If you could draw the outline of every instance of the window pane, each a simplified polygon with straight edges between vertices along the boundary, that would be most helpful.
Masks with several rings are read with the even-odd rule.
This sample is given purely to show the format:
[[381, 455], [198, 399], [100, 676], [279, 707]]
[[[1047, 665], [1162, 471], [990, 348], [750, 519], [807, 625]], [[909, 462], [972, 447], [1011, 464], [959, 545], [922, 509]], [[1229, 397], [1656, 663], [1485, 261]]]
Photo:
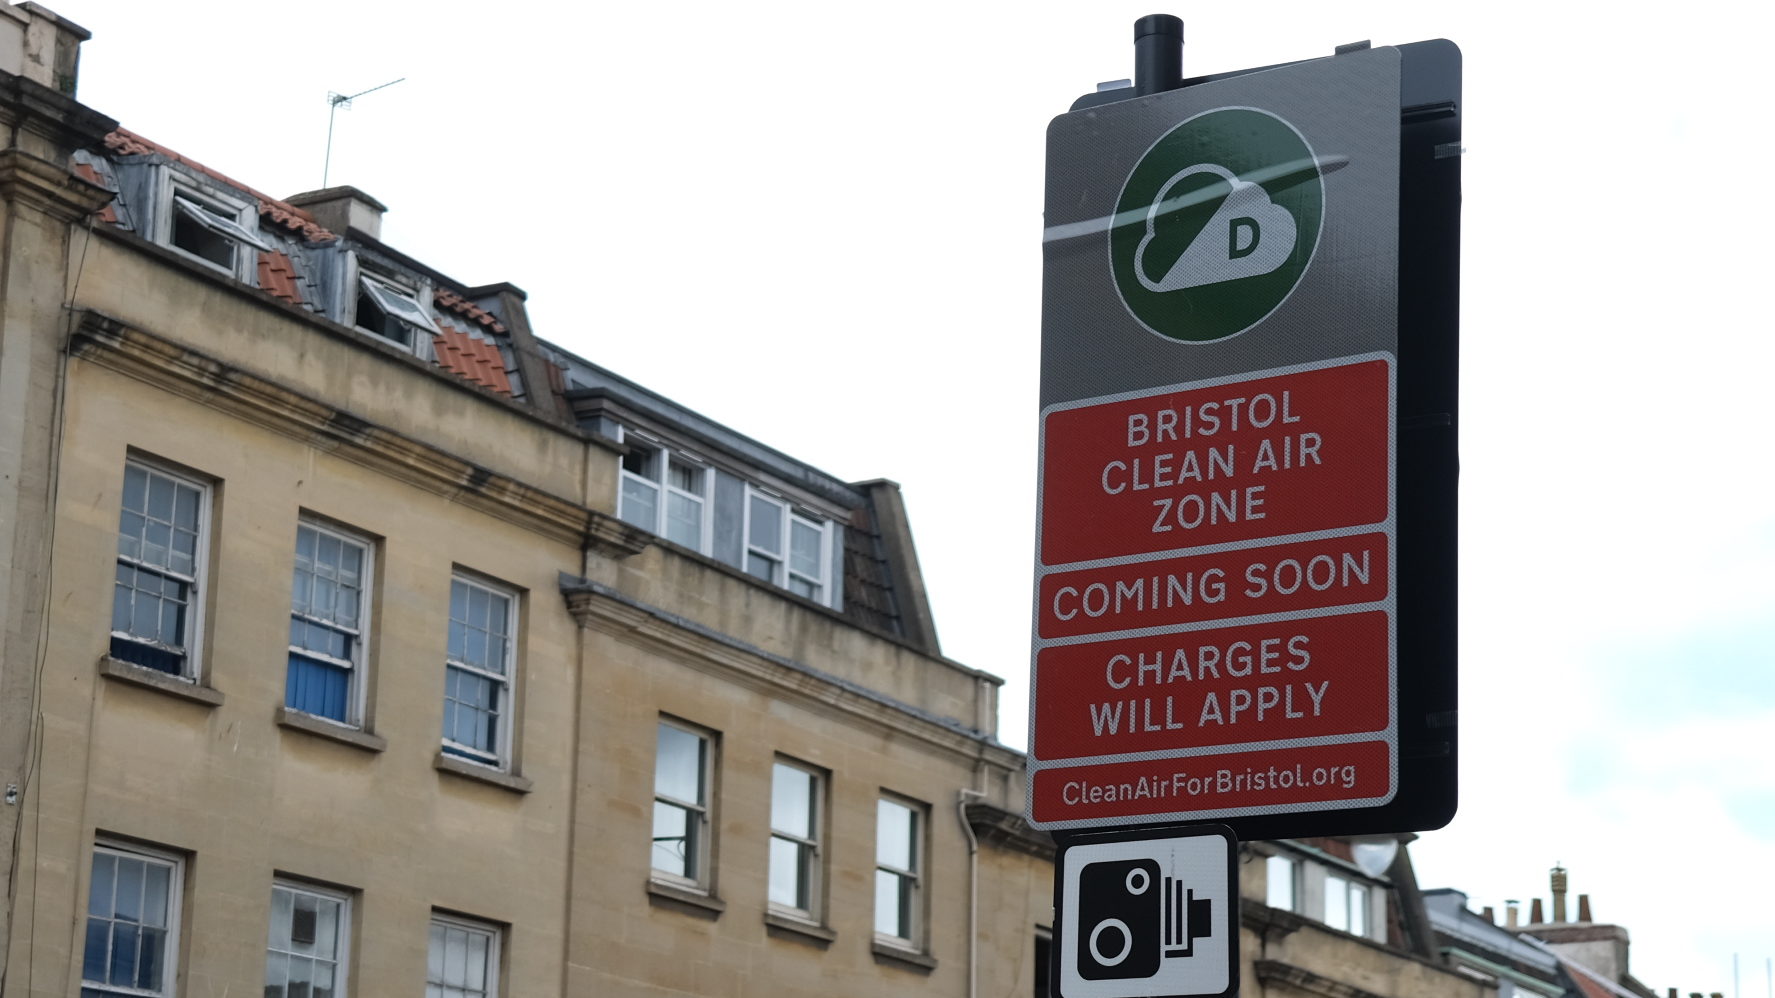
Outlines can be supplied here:
[[1271, 907], [1290, 911], [1295, 910], [1295, 876], [1296, 864], [1291, 858], [1274, 854], [1266, 859], [1267, 892], [1266, 904]]
[[467, 932], [467, 967], [463, 983], [470, 988], [483, 991], [487, 984], [489, 936], [479, 932]]
[[746, 567], [749, 574], [766, 581], [775, 582], [776, 573], [776, 562], [754, 552], [748, 552]]
[[782, 551], [781, 507], [772, 501], [754, 494], [751, 498], [750, 509], [749, 544], [773, 555], [780, 555]]
[[656, 771], [656, 793], [699, 805], [704, 803], [702, 779], [704, 741], [701, 737], [670, 725], [661, 724], [658, 729], [658, 741]]
[[685, 809], [665, 802], [655, 802], [654, 809], [652, 855], [652, 867], [678, 876], [694, 878], [693, 860], [692, 816]]
[[139, 926], [119, 922], [112, 925], [111, 949], [111, 960], [106, 983], [133, 986], [135, 978], [136, 958], [139, 942]]
[[667, 498], [667, 518], [665, 536], [671, 541], [696, 550], [701, 550], [703, 504], [701, 500], [688, 497], [679, 493], [670, 493]]
[[625, 521], [650, 531], [658, 531], [658, 488], [633, 478], [624, 477], [622, 481], [622, 491], [619, 517]]
[[168, 896], [171, 871], [169, 867], [157, 864], [148, 864], [145, 869], [143, 915], [144, 924], [164, 929], [168, 924]]
[[796, 517], [791, 523], [790, 569], [813, 579], [822, 579], [820, 552], [824, 531]]
[[875, 932], [902, 938], [910, 938], [909, 911], [907, 904], [909, 880], [888, 871], [877, 869], [875, 881]]
[[771, 823], [774, 830], [802, 838], [812, 838], [812, 798], [814, 786], [814, 775], [804, 770], [780, 763], [774, 766], [773, 777]]
[[97, 918], [89, 918], [87, 923], [82, 975], [84, 980], [93, 981], [105, 981], [109, 960], [110, 922]]
[[704, 470], [696, 466], [685, 464], [675, 459], [670, 462], [669, 483], [673, 488], [701, 495]]
[[117, 858], [109, 854], [95, 853], [93, 860], [92, 880], [89, 892], [89, 914], [108, 918], [113, 913], [113, 894], [115, 873]]
[[769, 875], [769, 901], [804, 910], [808, 909], [807, 896], [807, 869], [805, 861], [806, 847], [799, 843], [775, 837], [770, 840]]
[[1349, 899], [1349, 932], [1363, 937], [1368, 934], [1367, 923], [1368, 889], [1365, 885], [1351, 884]]
[[427, 977], [428, 981], [441, 984], [443, 980], [443, 968], [445, 927], [434, 921], [430, 927], [428, 954]]
[[1325, 923], [1333, 928], [1348, 931], [1349, 927], [1348, 906], [1348, 882], [1340, 877], [1328, 874], [1325, 879]]
[[143, 861], [119, 857], [117, 865], [117, 878], [114, 917], [120, 921], [137, 922], [141, 921], [141, 907], [145, 865]]
[[629, 441], [627, 452], [623, 455], [621, 463], [623, 470], [646, 479], [658, 481], [657, 465], [658, 450]]
[[877, 863], [909, 871], [914, 870], [913, 851], [915, 814], [912, 809], [890, 800], [878, 800], [877, 843]]

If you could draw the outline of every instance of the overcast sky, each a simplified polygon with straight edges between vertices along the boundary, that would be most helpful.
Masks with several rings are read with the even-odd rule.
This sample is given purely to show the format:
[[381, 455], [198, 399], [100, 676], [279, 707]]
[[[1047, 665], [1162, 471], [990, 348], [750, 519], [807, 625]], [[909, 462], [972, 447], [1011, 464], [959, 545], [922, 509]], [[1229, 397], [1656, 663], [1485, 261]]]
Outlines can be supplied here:
[[[312, 0], [298, 4], [52, 0], [50, 6], [95, 32], [83, 52], [80, 99], [144, 135], [278, 197], [321, 186], [330, 92], [352, 93], [405, 77], [337, 114], [330, 175], [388, 203], [384, 239], [469, 285], [506, 280], [525, 288], [538, 334], [847, 480], [890, 477], [903, 485], [946, 653], [1005, 676], [1001, 737], [1024, 745], [1035, 447], [1043, 141], [1046, 122], [1099, 81], [1132, 75], [1131, 23], [1163, 7], [1104, 2], [839, 4], [487, 4]], [[1460, 815], [1414, 847], [1422, 884], [1466, 889], [1475, 906], [1548, 895], [1547, 868], [1562, 861], [1600, 919], [1630, 928], [1635, 975], [1655, 989], [1733, 993], [1732, 954], [1740, 954], [1745, 998], [1767, 995], [1764, 959], [1775, 954], [1775, 654], [1775, 496], [1767, 444], [1775, 334], [1763, 286], [1775, 210], [1755, 171], [1770, 165], [1768, 51], [1768, 7], [1701, 0], [1647, 18], [1619, 5], [1352, 3], [1185, 8], [1188, 76], [1326, 54], [1338, 43], [1453, 38], [1466, 52], [1462, 428], [1462, 782]]]

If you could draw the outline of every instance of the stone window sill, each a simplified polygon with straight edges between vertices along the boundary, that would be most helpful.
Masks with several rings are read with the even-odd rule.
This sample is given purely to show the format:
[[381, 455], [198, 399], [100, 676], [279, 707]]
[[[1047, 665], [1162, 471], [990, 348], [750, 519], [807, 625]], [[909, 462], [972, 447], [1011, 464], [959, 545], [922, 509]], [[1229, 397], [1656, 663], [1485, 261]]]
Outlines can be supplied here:
[[651, 901], [682, 909], [689, 909], [689, 913], [705, 916], [711, 919], [718, 918], [726, 909], [725, 902], [712, 894], [692, 888], [656, 879], [649, 879], [647, 889]]
[[434, 761], [434, 769], [504, 789], [515, 793], [524, 794], [531, 792], [533, 786], [532, 781], [517, 775], [503, 772], [455, 757], [440, 750]]
[[901, 966], [904, 969], [914, 970], [924, 973], [929, 973], [937, 967], [936, 959], [924, 953], [909, 949], [895, 942], [888, 942], [878, 938], [872, 942], [872, 953], [878, 962]]
[[831, 929], [801, 918], [772, 911], [766, 911], [763, 917], [767, 929], [772, 935], [786, 934], [801, 941], [811, 943], [823, 949], [828, 947], [836, 939], [836, 933]]
[[152, 690], [210, 708], [220, 706], [225, 698], [219, 690], [184, 679], [117, 659], [107, 655], [99, 659], [98, 672], [101, 676], [139, 687]]
[[362, 730], [344, 725], [299, 711], [280, 706], [275, 713], [275, 722], [282, 727], [327, 739], [363, 750], [378, 753], [385, 751], [387, 744], [385, 739]]

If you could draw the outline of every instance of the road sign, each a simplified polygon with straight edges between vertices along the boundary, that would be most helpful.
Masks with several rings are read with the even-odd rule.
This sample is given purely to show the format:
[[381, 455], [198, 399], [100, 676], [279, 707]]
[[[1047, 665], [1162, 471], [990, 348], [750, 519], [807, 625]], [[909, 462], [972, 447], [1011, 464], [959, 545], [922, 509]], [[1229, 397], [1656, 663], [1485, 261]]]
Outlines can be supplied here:
[[1155, 831], [1080, 836], [1062, 844], [1058, 853], [1055, 902], [1058, 945], [1052, 949], [1050, 978], [1057, 998], [1143, 998], [1157, 996], [1233, 996], [1238, 990], [1238, 897], [1233, 833], [1225, 826], [1201, 825]]
[[1454, 806], [1453, 538], [1455, 233], [1458, 223], [1458, 49], [1441, 42], [1368, 50], [1221, 78], [1059, 116], [1050, 127], [1045, 239], [1040, 483], [1033, 614], [1029, 820], [1056, 831], [1148, 822], [1225, 821], [1243, 838], [1431, 828], [1448, 821]]

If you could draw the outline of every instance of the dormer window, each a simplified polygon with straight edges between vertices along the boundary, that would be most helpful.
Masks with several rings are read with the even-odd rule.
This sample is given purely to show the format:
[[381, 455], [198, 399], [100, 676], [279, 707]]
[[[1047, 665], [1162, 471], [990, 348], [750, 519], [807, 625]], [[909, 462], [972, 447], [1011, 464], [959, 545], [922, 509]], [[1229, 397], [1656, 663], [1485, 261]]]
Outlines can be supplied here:
[[421, 353], [415, 335], [418, 330], [436, 336], [439, 331], [427, 312], [419, 303], [418, 294], [391, 281], [361, 273], [354, 321], [356, 326], [411, 352]]
[[834, 579], [837, 545], [841, 543], [840, 523], [803, 506], [777, 491], [768, 491], [701, 455], [688, 454], [661, 440], [619, 425], [616, 429], [625, 449], [619, 465], [618, 517], [623, 520], [691, 550], [818, 603], [835, 608], [842, 604], [842, 586]]
[[204, 264], [245, 280], [254, 270], [252, 259], [245, 249], [267, 250], [271, 249], [248, 224], [253, 217], [251, 206], [244, 202], [200, 192], [184, 183], [174, 181], [171, 185], [167, 216], [165, 242], [174, 249]]
[[826, 524], [796, 511], [788, 503], [752, 489], [748, 494], [746, 536], [746, 572], [815, 601], [825, 602], [825, 566], [829, 559], [829, 531]]
[[622, 487], [619, 517], [690, 549], [705, 553], [705, 512], [707, 508], [708, 469], [667, 448], [630, 438], [622, 463]]

